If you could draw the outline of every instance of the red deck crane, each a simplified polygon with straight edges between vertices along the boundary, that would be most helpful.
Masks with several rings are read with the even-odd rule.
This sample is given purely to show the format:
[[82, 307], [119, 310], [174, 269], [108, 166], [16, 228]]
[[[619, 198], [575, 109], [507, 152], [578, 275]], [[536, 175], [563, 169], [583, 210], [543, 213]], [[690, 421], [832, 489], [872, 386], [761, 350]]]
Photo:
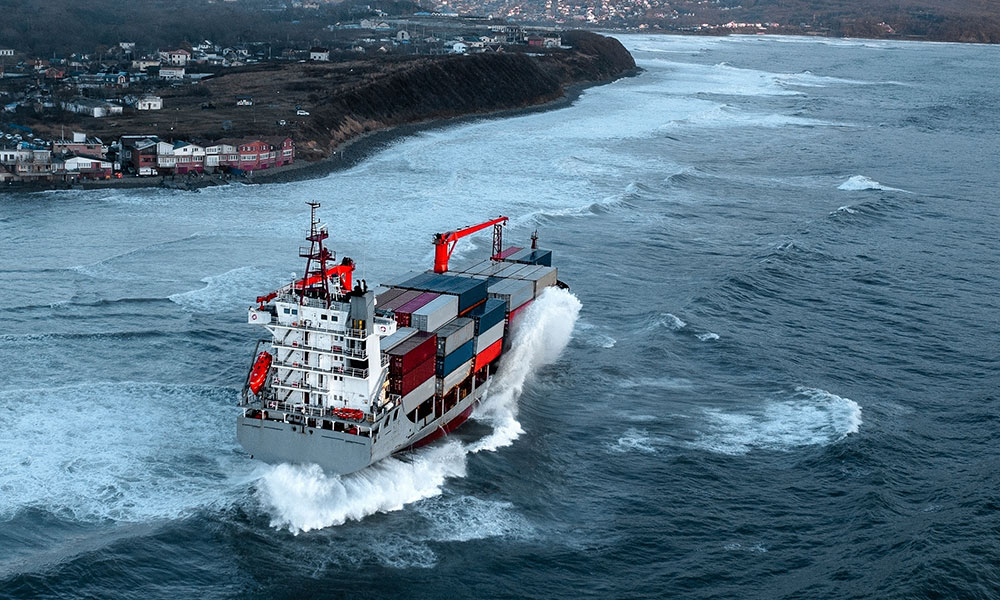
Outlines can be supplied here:
[[495, 219], [475, 225], [444, 233], [439, 233], [434, 235], [435, 256], [434, 273], [443, 273], [448, 271], [448, 262], [458, 240], [471, 234], [477, 232], [490, 226], [494, 226], [493, 252], [491, 258], [496, 260], [502, 249], [502, 229], [509, 219], [503, 215]]

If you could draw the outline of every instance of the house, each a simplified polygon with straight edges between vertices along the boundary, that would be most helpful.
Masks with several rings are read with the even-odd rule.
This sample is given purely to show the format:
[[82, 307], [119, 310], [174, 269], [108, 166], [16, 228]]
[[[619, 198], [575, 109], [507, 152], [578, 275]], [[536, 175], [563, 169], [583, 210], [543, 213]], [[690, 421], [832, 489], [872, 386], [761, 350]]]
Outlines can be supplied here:
[[80, 178], [99, 179], [109, 179], [112, 174], [112, 163], [97, 157], [82, 155], [78, 155], [63, 159], [61, 168], [69, 174], [73, 174]]
[[548, 48], [557, 48], [561, 47], [561, 36], [555, 35], [547, 35], [543, 37], [543, 47]]
[[104, 85], [109, 86], [124, 87], [128, 87], [130, 80], [130, 76], [126, 71], [121, 71], [116, 73], [110, 73], [104, 74], [102, 78]]
[[65, 110], [98, 118], [105, 117], [109, 115], [120, 114], [123, 112], [123, 106], [104, 101], [80, 97], [67, 101], [61, 103], [61, 107]]
[[330, 52], [328, 48], [316, 47], [312, 47], [309, 52], [309, 60], [316, 61], [330, 61]]
[[14, 49], [6, 48], [0, 48], [0, 57], [10, 57], [14, 56], [15, 52]]
[[445, 44], [445, 47], [448, 52], [454, 54], [464, 54], [468, 52], [468, 47], [469, 47], [466, 43], [459, 41], [452, 41]]
[[173, 66], [186, 66], [191, 58], [191, 54], [188, 50], [181, 49], [176, 50], [160, 51], [159, 54], [161, 60]]
[[234, 144], [220, 141], [212, 145], [205, 147], [205, 169], [211, 171], [223, 166], [226, 166], [232, 162], [238, 161], [239, 157]]
[[46, 79], [60, 80], [64, 78], [66, 73], [64, 69], [60, 69], [55, 67], [51, 67], [46, 70], [44, 75]]
[[267, 137], [245, 140], [220, 140], [219, 144], [229, 144], [235, 147], [235, 152], [230, 158], [225, 165], [237, 171], [248, 172], [267, 169], [294, 163], [294, 143], [290, 137], [276, 136]]
[[182, 80], [185, 76], [185, 67], [167, 67], [165, 66], [160, 68], [159, 73], [160, 79], [169, 80]]
[[118, 143], [121, 150], [121, 159], [122, 165], [129, 165], [130, 170], [139, 176], [157, 175], [157, 145], [159, 141], [155, 136], [123, 136]]
[[52, 151], [54, 155], [85, 155], [102, 159], [106, 158], [108, 151], [108, 147], [104, 144], [100, 138], [90, 137], [83, 133], [73, 132], [71, 140], [63, 139], [53, 141], [52, 146]]
[[401, 30], [396, 33], [395, 39], [397, 43], [405, 44], [410, 42], [411, 37], [408, 31], [404, 30]]
[[146, 72], [147, 69], [153, 67], [160, 67], [161, 64], [159, 60], [141, 59], [139, 60], [133, 60], [131, 64], [132, 68], [140, 72]]
[[146, 95], [137, 99], [135, 106], [137, 110], [161, 110], [163, 106], [162, 98], [154, 95]]
[[253, 100], [252, 96], [245, 95], [236, 96], [236, 106], [253, 106]]
[[202, 173], [205, 167], [206, 152], [204, 147], [188, 142], [179, 141], [174, 143], [172, 150], [174, 161], [175, 174]]

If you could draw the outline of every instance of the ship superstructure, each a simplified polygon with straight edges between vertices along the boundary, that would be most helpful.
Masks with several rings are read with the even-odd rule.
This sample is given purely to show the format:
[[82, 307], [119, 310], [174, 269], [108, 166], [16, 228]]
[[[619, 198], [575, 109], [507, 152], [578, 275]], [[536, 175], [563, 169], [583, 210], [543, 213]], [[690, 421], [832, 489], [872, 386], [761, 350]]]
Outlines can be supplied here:
[[[335, 474], [355, 472], [389, 455], [423, 445], [451, 432], [468, 418], [495, 373], [498, 359], [508, 347], [510, 323], [548, 286], [559, 284], [550, 251], [536, 249], [537, 236], [532, 236], [532, 248], [501, 248], [505, 217], [435, 236], [435, 270], [411, 275], [396, 284], [369, 291], [366, 281], [353, 282], [354, 262], [347, 257], [338, 262], [325, 243], [330, 234], [315, 216], [319, 203], [311, 203], [311, 224], [306, 246], [298, 254], [307, 261], [304, 276], [261, 298], [248, 310], [248, 323], [264, 326], [270, 337], [259, 340], [241, 397], [242, 413], [238, 418], [237, 439], [252, 456], [266, 462], [315, 463]], [[493, 251], [489, 260], [449, 271], [450, 256], [458, 239], [492, 226], [494, 230]]]

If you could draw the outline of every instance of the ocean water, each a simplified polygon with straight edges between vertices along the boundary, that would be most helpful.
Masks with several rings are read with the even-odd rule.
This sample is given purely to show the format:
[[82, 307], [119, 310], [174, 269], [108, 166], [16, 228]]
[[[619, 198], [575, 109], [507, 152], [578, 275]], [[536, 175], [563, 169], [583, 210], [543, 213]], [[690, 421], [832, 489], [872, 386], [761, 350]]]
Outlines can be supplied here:
[[[0, 195], [0, 598], [295, 598], [324, 597], [487, 598], [1000, 598], [1000, 203], [1000, 87], [1000, 47], [767, 37], [710, 38], [622, 36], [644, 73], [586, 91], [573, 107], [434, 130], [400, 140], [346, 172], [300, 183], [181, 192], [156, 189]], [[310, 466], [265, 466], [249, 459], [235, 443], [236, 400], [258, 331], [244, 323], [252, 298], [291, 279], [311, 200], [319, 200], [337, 253], [355, 258], [370, 285], [431, 264], [431, 233], [502, 214], [512, 217], [507, 239], [524, 242], [536, 228], [573, 293], [550, 293], [529, 315], [484, 407], [455, 436], [350, 477], [330, 477]], [[460, 246], [455, 261], [487, 254], [489, 235]]]

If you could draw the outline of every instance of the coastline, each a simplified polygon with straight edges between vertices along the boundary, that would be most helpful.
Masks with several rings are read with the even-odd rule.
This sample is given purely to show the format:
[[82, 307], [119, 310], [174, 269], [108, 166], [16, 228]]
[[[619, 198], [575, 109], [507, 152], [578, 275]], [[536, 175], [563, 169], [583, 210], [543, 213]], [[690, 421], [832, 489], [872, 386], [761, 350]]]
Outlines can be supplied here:
[[481, 120], [503, 119], [570, 107], [587, 89], [612, 83], [620, 79], [639, 75], [643, 69], [635, 68], [610, 79], [576, 83], [565, 86], [561, 96], [529, 106], [468, 114], [442, 119], [430, 119], [376, 130], [358, 135], [337, 146], [332, 155], [317, 161], [304, 161], [263, 172], [259, 171], [248, 177], [232, 177], [227, 175], [163, 176], [78, 182], [74, 184], [11, 184], [0, 187], [3, 191], [31, 193], [56, 190], [103, 190], [114, 189], [163, 188], [193, 191], [203, 188], [237, 183], [251, 185], [293, 182], [321, 178], [333, 173], [352, 168], [375, 153], [403, 138], [426, 131], [436, 130]]

